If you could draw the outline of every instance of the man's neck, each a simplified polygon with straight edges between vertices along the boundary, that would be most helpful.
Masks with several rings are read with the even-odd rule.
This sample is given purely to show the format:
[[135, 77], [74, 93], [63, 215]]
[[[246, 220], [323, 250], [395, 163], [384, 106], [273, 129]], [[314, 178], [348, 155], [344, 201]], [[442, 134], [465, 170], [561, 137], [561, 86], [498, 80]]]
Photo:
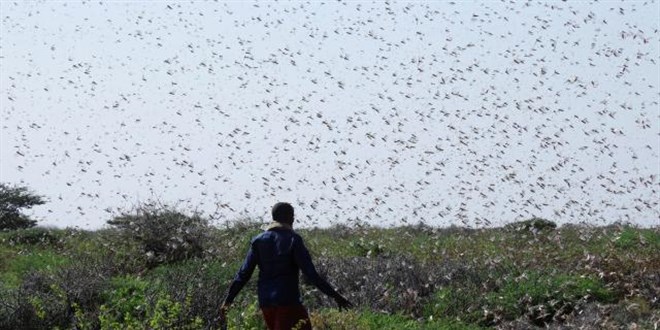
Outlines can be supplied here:
[[270, 230], [274, 229], [279, 228], [290, 230], [294, 230], [292, 229], [292, 225], [275, 221], [264, 226], [263, 229], [267, 231]]

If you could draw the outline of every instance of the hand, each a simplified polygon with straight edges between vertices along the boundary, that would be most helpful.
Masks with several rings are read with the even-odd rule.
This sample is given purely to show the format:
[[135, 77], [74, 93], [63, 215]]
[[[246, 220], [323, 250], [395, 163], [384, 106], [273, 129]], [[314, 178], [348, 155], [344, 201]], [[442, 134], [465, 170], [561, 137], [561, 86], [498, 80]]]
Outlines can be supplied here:
[[227, 328], [227, 323], [226, 314], [229, 307], [229, 306], [230, 305], [222, 303], [224, 304], [220, 307], [220, 313], [218, 321], [219, 321], [219, 329], [224, 330], [228, 329]]
[[228, 304], [223, 303], [220, 308], [220, 314], [222, 318], [226, 317], [227, 310], [228, 310], [230, 305]]
[[340, 310], [349, 309], [354, 307], [354, 305], [352, 303], [342, 296], [339, 296], [335, 298], [336, 303], [337, 303]]

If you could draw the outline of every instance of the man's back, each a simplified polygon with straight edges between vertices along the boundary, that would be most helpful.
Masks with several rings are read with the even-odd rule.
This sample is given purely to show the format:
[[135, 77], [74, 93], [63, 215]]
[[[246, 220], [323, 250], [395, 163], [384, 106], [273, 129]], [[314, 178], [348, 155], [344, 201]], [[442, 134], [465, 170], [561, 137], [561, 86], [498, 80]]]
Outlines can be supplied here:
[[343, 299], [324, 279], [319, 276], [312, 262], [310, 254], [304, 244], [303, 239], [288, 226], [277, 224], [252, 239], [248, 253], [245, 260], [229, 290], [226, 301], [231, 303], [236, 295], [249, 280], [256, 266], [259, 266], [258, 295], [260, 307], [296, 305], [303, 304], [299, 289], [299, 271], [302, 271], [312, 284], [324, 293], [335, 299]]
[[300, 236], [291, 230], [275, 228], [264, 232], [255, 237], [252, 241], [251, 247], [253, 251], [257, 256], [257, 261], [259, 269], [258, 290], [259, 300], [260, 306], [287, 305], [300, 304], [302, 303], [299, 290], [299, 269], [294, 256], [295, 248], [301, 240]]
[[341, 308], [349, 308], [353, 305], [333, 289], [324, 279], [320, 277], [315, 269], [308, 251], [304, 244], [302, 237], [293, 231], [292, 227], [294, 216], [293, 207], [287, 203], [278, 203], [273, 206], [272, 213], [274, 222], [262, 233], [252, 239], [249, 250], [243, 264], [237, 273], [229, 289], [221, 310], [222, 315], [251, 277], [255, 267], [259, 267], [258, 293], [259, 303], [268, 328], [272, 330], [289, 330], [294, 327], [301, 329], [311, 329], [311, 323], [307, 312], [302, 303], [299, 287], [299, 272], [301, 271], [319, 290], [333, 298]]

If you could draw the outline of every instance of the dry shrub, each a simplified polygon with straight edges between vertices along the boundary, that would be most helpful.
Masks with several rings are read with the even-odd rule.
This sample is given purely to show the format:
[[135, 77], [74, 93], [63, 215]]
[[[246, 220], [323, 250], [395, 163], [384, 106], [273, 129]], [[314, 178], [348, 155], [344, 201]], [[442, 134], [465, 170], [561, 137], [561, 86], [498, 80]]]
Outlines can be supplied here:
[[18, 288], [14, 289], [7, 289], [3, 290], [0, 306], [0, 329], [41, 329], [67, 326], [70, 321], [65, 301], [59, 297], [58, 293], [53, 289], [55, 281], [52, 277], [45, 274], [36, 272], [34, 273], [29, 273], [24, 277], [22, 285]]
[[29, 272], [23, 277], [21, 285], [16, 289], [8, 289], [3, 295], [3, 299], [0, 323], [0, 328], [23, 329], [68, 328], [74, 325], [86, 323], [91, 326], [97, 323], [96, 318], [99, 307], [102, 303], [102, 294], [108, 287], [108, 279], [119, 272], [110, 260], [94, 254], [77, 254], [72, 258], [75, 262], [68, 263], [50, 272]]
[[[422, 314], [423, 306], [437, 285], [441, 285], [455, 274], [456, 270], [448, 264], [423, 264], [404, 256], [397, 255], [390, 257], [380, 256], [375, 258], [357, 257], [342, 259], [320, 259], [317, 263], [319, 273], [331, 279], [335, 285], [347, 293], [347, 298], [360, 307], [367, 307], [373, 310], [407, 314], [418, 316]], [[332, 306], [335, 304], [326, 298], [316, 294], [305, 298], [311, 307]]]
[[107, 222], [117, 228], [124, 234], [125, 238], [139, 243], [146, 258], [148, 268], [152, 268], [160, 264], [176, 262], [203, 256], [205, 246], [208, 240], [207, 234], [209, 230], [208, 220], [196, 213], [188, 215], [169, 206], [152, 203], [146, 203], [138, 206], [131, 211], [125, 213]]

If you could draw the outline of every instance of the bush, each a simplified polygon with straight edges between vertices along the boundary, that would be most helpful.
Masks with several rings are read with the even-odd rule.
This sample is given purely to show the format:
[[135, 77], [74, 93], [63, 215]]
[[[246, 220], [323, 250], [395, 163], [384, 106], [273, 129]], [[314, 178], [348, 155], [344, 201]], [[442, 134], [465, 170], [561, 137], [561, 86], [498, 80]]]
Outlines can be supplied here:
[[[0, 312], [0, 316], [9, 315], [8, 320], [0, 320], [0, 328], [22, 329], [83, 328], [96, 328], [98, 324], [98, 312], [103, 300], [102, 294], [109, 286], [108, 279], [115, 275], [117, 271], [111, 259], [107, 259], [97, 255], [77, 254], [70, 257], [76, 262], [61, 263], [57, 268], [47, 270], [29, 271], [22, 277], [22, 282], [18, 288], [6, 288], [7, 299], [3, 299], [4, 307]], [[46, 258], [44, 262], [54, 263]]]
[[96, 311], [102, 302], [101, 294], [109, 285], [108, 279], [116, 274], [117, 270], [112, 263], [94, 256], [81, 256], [77, 257], [75, 262], [60, 268], [55, 274], [56, 284], [59, 289], [64, 293], [69, 304], [75, 304], [89, 311]]
[[6, 237], [7, 242], [12, 245], [20, 244], [27, 245], [37, 245], [47, 247], [47, 246], [54, 247], [58, 247], [61, 242], [61, 234], [56, 230], [45, 228], [37, 227], [33, 228], [20, 229], [10, 232]]
[[0, 329], [41, 329], [61, 327], [65, 329], [71, 320], [68, 316], [66, 302], [61, 293], [57, 288], [53, 277], [44, 273], [37, 272], [27, 274], [23, 279], [23, 282], [19, 288], [4, 289], [2, 293], [3, 299], [0, 299]]
[[470, 323], [477, 323], [483, 319], [483, 312], [480, 308], [483, 303], [482, 290], [478, 285], [472, 284], [467, 285], [454, 285], [442, 288], [438, 290], [434, 293], [433, 298], [427, 305], [425, 309], [425, 315], [429, 318], [434, 318], [443, 317]]
[[24, 275], [38, 271], [52, 273], [61, 266], [70, 262], [71, 261], [67, 258], [50, 250], [37, 250], [22, 253], [18, 253], [7, 259], [2, 262], [4, 267], [3, 271], [0, 275], [0, 279], [4, 285], [14, 287], [19, 286]]
[[256, 299], [252, 299], [252, 303], [244, 303], [242, 309], [234, 308], [229, 309], [227, 316], [228, 330], [255, 330], [266, 329], [266, 326], [259, 308]]
[[150, 282], [137, 278], [126, 276], [114, 278], [111, 282], [111, 287], [104, 294], [106, 303], [101, 306], [98, 317], [101, 329], [137, 329], [141, 328], [158, 329], [202, 329], [202, 320], [198, 317], [188, 317], [185, 312], [190, 306], [189, 298], [182, 302], [175, 301], [168, 295], [151, 286]]
[[529, 272], [515, 278], [510, 278], [495, 292], [488, 293], [485, 298], [486, 304], [497, 319], [514, 319], [522, 315], [528, 317], [529, 321], [536, 325], [541, 326], [546, 324], [554, 319], [561, 319], [575, 309], [579, 304], [592, 300], [604, 302], [612, 301], [613, 296], [600, 280], [590, 277], [560, 274], [559, 275], [543, 274], [535, 272]]
[[[347, 293], [347, 298], [357, 305], [363, 307], [368, 307], [374, 310], [415, 315], [421, 315], [423, 304], [432, 292], [445, 271], [450, 272], [441, 265], [432, 270], [429, 265], [419, 263], [412, 259], [401, 256], [377, 257], [373, 258], [357, 257], [342, 259], [332, 259], [320, 258], [317, 264], [320, 275], [327, 275], [336, 285]], [[305, 297], [311, 307], [334, 307], [335, 303], [329, 301], [327, 297], [316, 294]]]
[[622, 249], [633, 249], [648, 246], [656, 249], [660, 249], [660, 233], [654, 231], [650, 229], [641, 229], [628, 226], [624, 226], [620, 231], [613, 241], [615, 246], [616, 247]]
[[552, 230], [558, 226], [552, 221], [541, 218], [534, 217], [534, 218], [509, 224], [505, 227], [511, 230], [518, 231], [541, 232], [539, 231]]
[[21, 209], [28, 209], [36, 205], [40, 205], [45, 203], [43, 197], [34, 194], [25, 187], [11, 186], [4, 183], [0, 183], [0, 231], [5, 231], [33, 227], [36, 225], [36, 221], [21, 213]]
[[207, 233], [209, 229], [208, 220], [203, 218], [198, 214], [188, 215], [167, 206], [158, 206], [154, 204], [145, 204], [137, 207], [133, 212], [123, 214], [106, 222], [122, 231], [127, 239], [133, 240], [139, 243], [147, 259], [147, 267], [152, 268], [160, 264], [176, 262], [196, 257], [202, 257], [204, 250], [204, 246], [208, 239]]
[[104, 304], [100, 306], [99, 320], [101, 328], [109, 328], [134, 327], [138, 328], [146, 317], [148, 304], [145, 293], [148, 286], [148, 282], [129, 276], [122, 276], [110, 279], [110, 285], [108, 289], [102, 293]]
[[[216, 262], [201, 260], [190, 260], [176, 265], [163, 265], [152, 270], [147, 277], [152, 283], [152, 287], [165, 294], [174, 302], [179, 304], [182, 308], [180, 314], [186, 319], [198, 319], [208, 327], [216, 327], [223, 296], [238, 265], [228, 267], [217, 261]], [[254, 292], [254, 280], [244, 290]]]

